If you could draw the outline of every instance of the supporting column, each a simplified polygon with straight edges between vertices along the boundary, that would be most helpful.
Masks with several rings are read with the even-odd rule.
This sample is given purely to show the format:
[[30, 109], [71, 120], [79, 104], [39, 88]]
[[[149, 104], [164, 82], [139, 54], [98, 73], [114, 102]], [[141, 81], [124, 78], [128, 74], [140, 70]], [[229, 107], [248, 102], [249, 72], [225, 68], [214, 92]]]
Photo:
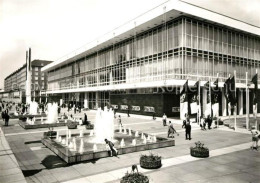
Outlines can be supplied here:
[[243, 90], [241, 89], [239, 90], [238, 91], [238, 113], [239, 115], [243, 115]]
[[98, 109], [99, 105], [98, 100], [99, 102], [99, 92], [96, 92], [96, 109]]
[[207, 90], [204, 86], [202, 89], [202, 103], [203, 109], [202, 113], [203, 111], [203, 116], [206, 117], [208, 116], [205, 116], [205, 114], [207, 107]]
[[227, 110], [226, 105], [227, 107], [226, 99], [224, 93], [224, 88], [222, 88], [222, 116], [227, 116]]

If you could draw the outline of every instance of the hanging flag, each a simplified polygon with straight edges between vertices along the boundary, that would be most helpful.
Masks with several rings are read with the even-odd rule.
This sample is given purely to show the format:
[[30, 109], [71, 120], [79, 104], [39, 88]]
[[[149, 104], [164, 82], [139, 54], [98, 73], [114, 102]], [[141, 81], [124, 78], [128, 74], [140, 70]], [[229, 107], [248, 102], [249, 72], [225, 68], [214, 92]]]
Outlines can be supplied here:
[[235, 77], [233, 76], [230, 80], [229, 95], [229, 102], [231, 103], [231, 107], [234, 107], [232, 106], [236, 105], [236, 98], [235, 91], [236, 93], [235, 88]]
[[185, 118], [185, 114], [188, 114], [188, 79], [183, 86], [183, 88], [180, 94], [180, 118], [184, 120]]
[[213, 84], [217, 87], [213, 88], [212, 88], [211, 93], [212, 109], [214, 118], [216, 115], [216, 117], [219, 116], [219, 91], [218, 82], [218, 78]]
[[251, 82], [255, 85], [253, 95], [254, 93], [253, 104], [253, 113], [256, 114], [257, 114], [257, 99], [258, 95], [257, 97], [258, 83], [258, 74], [255, 74], [253, 77]]
[[205, 116], [206, 116], [210, 115], [211, 117], [211, 97], [210, 90], [211, 86], [210, 88], [210, 82], [208, 82], [210, 81], [206, 82], [204, 86], [206, 89], [207, 100], [206, 105], [206, 109], [204, 111]]
[[190, 101], [191, 114], [194, 114], [198, 112], [198, 101], [199, 103], [198, 99], [199, 95], [198, 90], [199, 92], [199, 81], [197, 81], [191, 91], [192, 91]]

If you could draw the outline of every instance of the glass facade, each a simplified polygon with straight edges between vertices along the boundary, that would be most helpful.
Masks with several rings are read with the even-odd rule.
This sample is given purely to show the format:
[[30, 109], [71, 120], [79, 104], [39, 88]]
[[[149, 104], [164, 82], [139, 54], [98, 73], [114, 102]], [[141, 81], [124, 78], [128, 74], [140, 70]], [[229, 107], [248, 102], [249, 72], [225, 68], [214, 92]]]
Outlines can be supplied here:
[[245, 73], [247, 70], [249, 79], [255, 74], [255, 70], [259, 68], [260, 56], [260, 41], [259, 36], [251, 35], [244, 32], [239, 32], [226, 27], [211, 24], [186, 17], [181, 17], [168, 22], [142, 33], [136, 34], [130, 38], [114, 44], [95, 53], [90, 55], [86, 55], [83, 57], [59, 68], [48, 72], [48, 90], [57, 90], [81, 88], [120, 84], [125, 83], [129, 84], [134, 83], [158, 81], [175, 79], [208, 80], [209, 77], [214, 78], [219, 74], [220, 81], [223, 81], [236, 70], [238, 83], [245, 83]]

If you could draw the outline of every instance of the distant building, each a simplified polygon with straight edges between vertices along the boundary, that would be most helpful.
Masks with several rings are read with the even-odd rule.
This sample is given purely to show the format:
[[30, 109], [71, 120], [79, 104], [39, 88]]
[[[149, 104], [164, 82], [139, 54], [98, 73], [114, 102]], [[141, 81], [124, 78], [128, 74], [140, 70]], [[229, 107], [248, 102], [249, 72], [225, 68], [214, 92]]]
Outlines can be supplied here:
[[[4, 85], [4, 91], [0, 96], [2, 100], [18, 102], [25, 102], [26, 96], [25, 96], [26, 72], [26, 65], [25, 63], [22, 67], [15, 71], [5, 78]], [[31, 90], [32, 101], [45, 101], [45, 96], [41, 97], [41, 93], [45, 92], [47, 88], [47, 77], [46, 73], [41, 73], [41, 68], [52, 62], [53, 61], [39, 60], [33, 60], [31, 63], [31, 84], [32, 92]]]
[[[236, 69], [237, 107], [237, 114], [242, 115], [246, 113], [246, 92], [247, 84], [260, 68], [260, 28], [251, 24], [180, 1], [171, 0], [162, 4], [121, 26], [74, 53], [66, 56], [44, 67], [43, 72], [48, 73], [48, 88], [47, 93], [52, 100], [61, 101], [67, 103], [84, 105], [91, 109], [94, 109], [108, 105], [112, 106], [119, 112], [128, 112], [138, 114], [151, 115], [155, 112], [162, 117], [164, 112], [168, 116], [183, 117], [184, 115], [181, 109], [180, 91], [187, 80], [189, 86], [194, 86], [195, 82], [200, 80], [200, 107], [203, 112], [207, 106], [207, 91], [204, 84], [211, 80], [211, 86], [218, 77], [221, 91], [219, 102], [219, 116], [226, 116], [228, 112], [228, 105], [224, 93], [223, 84]], [[250, 114], [253, 110], [253, 95], [250, 91]], [[246, 72], [249, 74], [246, 82]], [[188, 113], [191, 111], [189, 106]]]

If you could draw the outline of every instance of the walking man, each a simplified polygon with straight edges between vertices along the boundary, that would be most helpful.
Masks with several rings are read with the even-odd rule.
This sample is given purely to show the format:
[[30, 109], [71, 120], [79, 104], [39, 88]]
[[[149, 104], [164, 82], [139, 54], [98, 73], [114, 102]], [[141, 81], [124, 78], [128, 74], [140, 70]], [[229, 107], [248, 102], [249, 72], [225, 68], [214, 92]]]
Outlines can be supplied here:
[[8, 126], [8, 124], [10, 117], [7, 111], [7, 109], [4, 116], [5, 120], [5, 126]]
[[164, 112], [163, 119], [163, 126], [166, 126], [167, 118], [167, 117]]
[[122, 128], [123, 127], [121, 119], [121, 116], [119, 114], [118, 119], [118, 124], [120, 127], [120, 124]]
[[128, 117], [130, 117], [130, 111], [129, 106], [127, 112]]
[[187, 139], [191, 140], [191, 127], [190, 122], [187, 122], [185, 131], [186, 141]]
[[110, 155], [113, 156], [113, 151], [115, 151], [117, 157], [118, 153], [118, 151], [114, 146], [114, 144], [110, 141], [106, 139], [105, 140], [106, 145], [107, 144], [109, 148], [107, 149], [110, 151]]

